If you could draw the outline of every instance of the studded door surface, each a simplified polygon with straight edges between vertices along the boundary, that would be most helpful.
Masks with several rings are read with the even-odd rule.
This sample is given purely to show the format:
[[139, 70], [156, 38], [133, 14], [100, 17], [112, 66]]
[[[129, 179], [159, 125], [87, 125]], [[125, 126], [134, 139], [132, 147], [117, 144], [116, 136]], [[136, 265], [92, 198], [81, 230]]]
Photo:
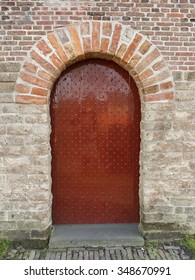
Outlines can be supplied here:
[[52, 158], [52, 181], [53, 203], [53, 224], [79, 224], [102, 223], [133, 223], [139, 221], [139, 201], [138, 197], [139, 171], [140, 129], [140, 101], [135, 83], [126, 71], [113, 62], [99, 59], [88, 59], [70, 66], [59, 78], [55, 84], [51, 96], [51, 118], [52, 132], [51, 136]]

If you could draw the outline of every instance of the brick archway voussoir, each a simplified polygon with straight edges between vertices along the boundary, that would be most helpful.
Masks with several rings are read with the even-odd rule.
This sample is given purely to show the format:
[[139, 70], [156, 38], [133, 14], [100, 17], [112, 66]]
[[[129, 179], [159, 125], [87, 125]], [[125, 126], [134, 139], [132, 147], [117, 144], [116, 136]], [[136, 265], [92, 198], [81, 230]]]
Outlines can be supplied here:
[[112, 60], [127, 70], [134, 79], [138, 87], [142, 99], [147, 102], [151, 102], [173, 99], [173, 89], [174, 87], [171, 73], [160, 52], [146, 37], [130, 28], [119, 23], [111, 22], [92, 21], [72, 24], [62, 28], [58, 28], [53, 32], [44, 37], [34, 45], [30, 51], [26, 60], [23, 65], [16, 83], [15, 92], [15, 100], [17, 103], [40, 104], [48, 104], [49, 95], [55, 81], [63, 70], [68, 66], [80, 60], [90, 57], [97, 57]]

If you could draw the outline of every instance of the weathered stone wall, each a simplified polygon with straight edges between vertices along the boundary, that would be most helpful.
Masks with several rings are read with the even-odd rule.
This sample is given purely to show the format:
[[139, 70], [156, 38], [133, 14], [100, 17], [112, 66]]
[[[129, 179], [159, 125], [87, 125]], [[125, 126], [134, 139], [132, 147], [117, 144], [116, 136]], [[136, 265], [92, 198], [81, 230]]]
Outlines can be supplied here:
[[6, 96], [6, 102], [0, 104], [0, 166], [0, 237], [7, 237], [15, 239], [47, 238], [48, 234], [47, 230], [51, 223], [51, 184], [50, 171], [51, 167], [50, 144], [48, 140], [50, 135], [50, 121], [47, 106], [33, 105], [23, 105], [12, 103], [7, 95]]
[[145, 110], [143, 115], [142, 130], [142, 162], [144, 162], [142, 182], [143, 218], [145, 231], [155, 231], [152, 235], [154, 238], [158, 232], [162, 230], [167, 231], [167, 236], [171, 236], [172, 232], [182, 233], [184, 232], [193, 234], [195, 230], [195, 186], [194, 182], [195, 172], [194, 158], [195, 144], [195, 116], [194, 112], [195, 98], [195, 72], [177, 72], [173, 71], [175, 86], [174, 100], [167, 103], [148, 103], [144, 104]]
[[[165, 237], [189, 233], [195, 233], [195, 117], [194, 109], [195, 101], [195, 63], [194, 22], [195, 14], [194, 1], [162, 1], [158, 0], [148, 1], [57, 1], [0, 1], [1, 10], [0, 49], [0, 198], [0, 237], [21, 238], [46, 238], [51, 224], [51, 207], [52, 203], [50, 170], [51, 166], [50, 143], [50, 118], [48, 102], [48, 95], [55, 79], [51, 81], [47, 90], [40, 84], [31, 103], [23, 101], [27, 99], [29, 83], [21, 79], [21, 68], [27, 75], [40, 75], [44, 82], [51, 78], [43, 72], [38, 74], [36, 58], [34, 66], [29, 64], [24, 66], [24, 62], [28, 62], [30, 50], [39, 42], [58, 27], [63, 27], [70, 23], [96, 20], [100, 21], [121, 22], [124, 26], [129, 27], [143, 35], [158, 49], [164, 62], [169, 66], [175, 85], [173, 90], [165, 78], [164, 86], [159, 87], [161, 80], [148, 80], [160, 70], [155, 68], [155, 63], [145, 72], [133, 73], [135, 67], [147, 54], [147, 49], [142, 48], [140, 53], [135, 43], [136, 53], [130, 54], [132, 73], [138, 85], [141, 78], [140, 95], [142, 102], [141, 143], [140, 166], [140, 192], [141, 228], [146, 237], [157, 237], [163, 232]], [[104, 38], [104, 44], [105, 58], [108, 54], [108, 41], [115, 37], [107, 34]], [[22, 81], [23, 87], [18, 87], [19, 96], [24, 96], [22, 104], [16, 102], [16, 80], [19, 86]], [[84, 33], [86, 47], [92, 38]], [[47, 49], [45, 54], [38, 52], [42, 57], [48, 59]], [[38, 103], [37, 99], [46, 101]], [[121, 59], [121, 66], [125, 60]], [[113, 40], [113, 44], [119, 43]]]

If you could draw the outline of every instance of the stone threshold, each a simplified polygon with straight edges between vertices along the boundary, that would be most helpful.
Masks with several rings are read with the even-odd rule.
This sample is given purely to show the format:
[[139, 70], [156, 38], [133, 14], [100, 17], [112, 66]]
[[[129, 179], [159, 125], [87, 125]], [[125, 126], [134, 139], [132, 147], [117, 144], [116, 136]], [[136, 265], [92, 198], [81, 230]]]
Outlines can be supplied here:
[[54, 248], [81, 247], [94, 247], [117, 246], [144, 246], [144, 240], [140, 233], [138, 228], [138, 224], [78, 224], [74, 225], [53, 225], [53, 229], [51, 235], [49, 243], [49, 248], [54, 249]]

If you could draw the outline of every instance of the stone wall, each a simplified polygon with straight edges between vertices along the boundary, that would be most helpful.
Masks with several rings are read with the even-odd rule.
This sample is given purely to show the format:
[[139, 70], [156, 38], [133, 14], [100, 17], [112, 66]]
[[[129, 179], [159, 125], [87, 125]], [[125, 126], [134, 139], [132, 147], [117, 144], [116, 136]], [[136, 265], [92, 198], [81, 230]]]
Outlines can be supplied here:
[[175, 86], [174, 101], [166, 103], [148, 103], [143, 106], [146, 107], [146, 113], [142, 114], [143, 118], [142, 127], [142, 144], [144, 141], [142, 156], [142, 160], [145, 164], [142, 181], [143, 187], [143, 204], [145, 205], [143, 211], [143, 227], [145, 227], [145, 231], [154, 231], [150, 236], [154, 237], [158, 235], [158, 223], [159, 225], [159, 230], [167, 231], [167, 236], [175, 231], [182, 233], [184, 232], [193, 234], [195, 230], [195, 186], [194, 182], [195, 170], [194, 162], [195, 140], [195, 116], [194, 112], [195, 98], [194, 94], [195, 90], [195, 72], [179, 72], [173, 71]]
[[[134, 50], [124, 64], [125, 48], [121, 50], [119, 62], [116, 54], [119, 50], [119, 44], [114, 52], [112, 59], [127, 69], [134, 78], [138, 86], [142, 103], [141, 143], [140, 162], [140, 202], [141, 216], [140, 227], [146, 238], [157, 238], [162, 234], [166, 237], [173, 237], [188, 233], [195, 234], [195, 228], [195, 115], [194, 111], [195, 99], [195, 65], [194, 20], [195, 16], [194, 1], [157, 0], [149, 1], [86, 1], [2, 1], [0, 3], [1, 10], [0, 49], [0, 203], [0, 237], [9, 237], [15, 239], [45, 239], [48, 235], [48, 230], [52, 224], [51, 215], [52, 196], [51, 191], [51, 175], [50, 134], [49, 93], [55, 80], [62, 70], [70, 63], [70, 56], [59, 72], [54, 61], [50, 62], [56, 70], [55, 78], [50, 78], [48, 70], [44, 69], [35, 58], [32, 64], [30, 53], [39, 47], [38, 54], [48, 62], [50, 55], [40, 42], [50, 34], [55, 34], [56, 30], [61, 30], [69, 24], [75, 22], [80, 25], [83, 21], [91, 23], [91, 21], [119, 23], [131, 33], [132, 29], [142, 37], [140, 45], [131, 39], [127, 42], [127, 46], [134, 42]], [[143, 46], [145, 38], [159, 51], [159, 62], [165, 63], [166, 71], [170, 73], [168, 78], [159, 77], [151, 80], [151, 68], [154, 75], [159, 74], [159, 65], [150, 61], [143, 66], [143, 61], [147, 54]], [[111, 58], [109, 53], [108, 42], [118, 43], [106, 31], [100, 33], [104, 40], [104, 49], [96, 51], [95, 46], [88, 52], [89, 56], [100, 53], [99, 57]], [[40, 79], [49, 84], [43, 84], [33, 85], [22, 76], [22, 72]], [[95, 39], [86, 33], [81, 35], [85, 37], [86, 46]], [[139, 73], [134, 70], [140, 61], [143, 69]], [[32, 87], [37, 87], [35, 94], [32, 100]], [[58, 59], [63, 60], [59, 53], [55, 53]], [[174, 88], [168, 83], [174, 81]], [[64, 40], [57, 35], [59, 39], [58, 43]], [[16, 96], [20, 96], [24, 98], [17, 100]], [[54, 52], [56, 46], [50, 46]], [[164, 86], [159, 87], [163, 82]]]
[[50, 124], [48, 114], [48, 109], [46, 106], [32, 105], [22, 105], [13, 103], [8, 93], [4, 95], [5, 101], [0, 104], [0, 137], [1, 141], [0, 148], [0, 229], [1, 237], [6, 237], [18, 239], [45, 238], [48, 234], [47, 230], [51, 223], [51, 183], [50, 172], [51, 166], [50, 146], [48, 141], [50, 134]]

